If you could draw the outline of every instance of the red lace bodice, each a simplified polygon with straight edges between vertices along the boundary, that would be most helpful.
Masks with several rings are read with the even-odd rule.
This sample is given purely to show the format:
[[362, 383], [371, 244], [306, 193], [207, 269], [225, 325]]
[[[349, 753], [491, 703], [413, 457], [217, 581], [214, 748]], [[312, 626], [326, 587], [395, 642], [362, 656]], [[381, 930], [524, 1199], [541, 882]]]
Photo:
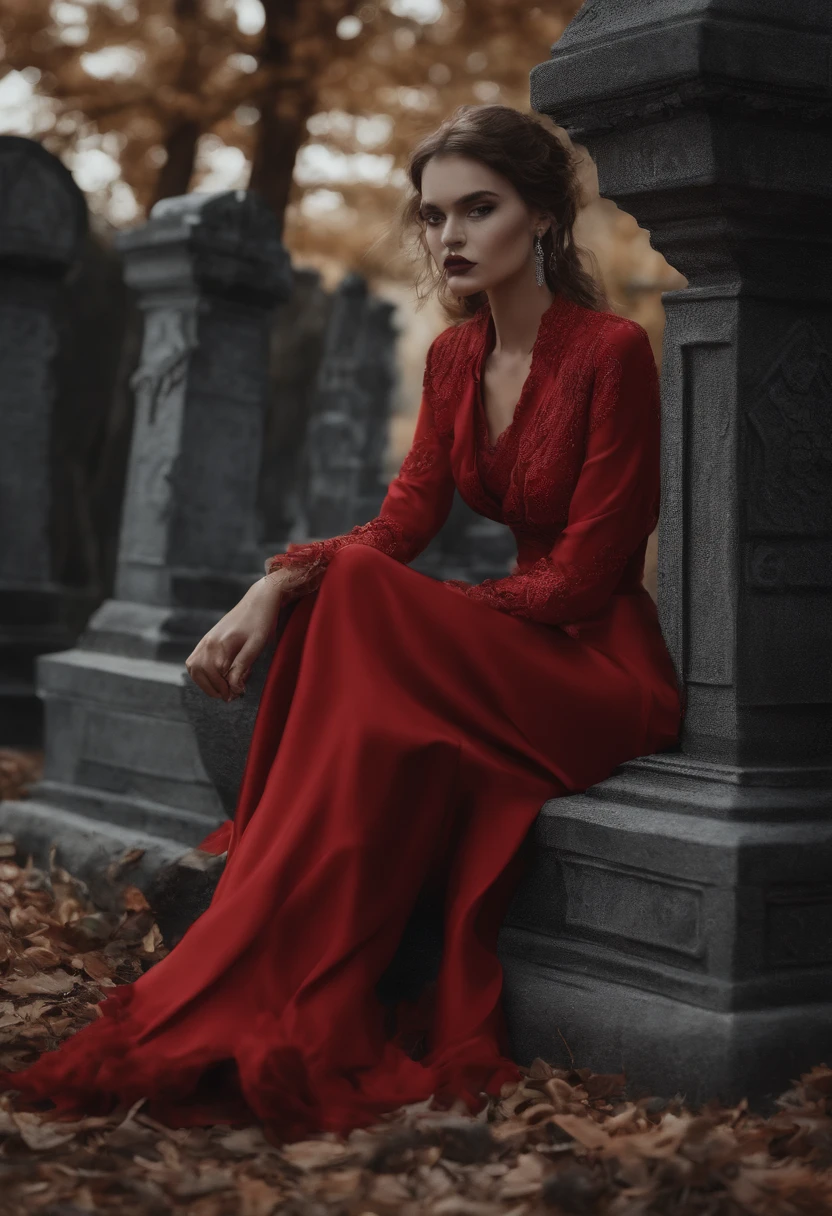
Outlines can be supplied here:
[[518, 558], [510, 575], [476, 584], [447, 579], [445, 584], [496, 609], [542, 623], [565, 626], [602, 610], [613, 593], [640, 587], [647, 539], [659, 519], [660, 395], [658, 373], [647, 333], [638, 323], [609, 312], [598, 312], [556, 295], [541, 319], [529, 370], [512, 421], [493, 446], [489, 443], [481, 394], [481, 370], [494, 341], [493, 319], [487, 302], [473, 317], [440, 333], [428, 350], [420, 407], [412, 445], [374, 520], [332, 539], [293, 545], [266, 561], [266, 570], [288, 569], [287, 599], [316, 590], [332, 554], [346, 544], [370, 544], [402, 562], [411, 562], [438, 532], [449, 514], [455, 486], [474, 511], [510, 526], [518, 545]]

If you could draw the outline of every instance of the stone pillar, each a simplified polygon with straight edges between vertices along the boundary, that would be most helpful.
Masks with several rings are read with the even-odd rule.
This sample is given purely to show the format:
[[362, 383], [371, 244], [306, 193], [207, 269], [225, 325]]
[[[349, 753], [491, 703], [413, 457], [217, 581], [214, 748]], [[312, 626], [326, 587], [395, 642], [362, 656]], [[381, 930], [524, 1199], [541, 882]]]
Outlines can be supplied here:
[[293, 285], [291, 295], [280, 303], [275, 311], [271, 328], [270, 357], [270, 387], [260, 471], [258, 504], [264, 527], [262, 559], [285, 549], [301, 512], [302, 490], [302, 464], [318, 369], [320, 365], [332, 306], [332, 294], [324, 290], [319, 272], [307, 267], [293, 268]]
[[517, 546], [511, 530], [507, 526], [476, 513], [456, 491], [447, 521], [423, 552], [411, 563], [414, 569], [438, 579], [463, 579], [477, 584], [487, 578], [500, 578], [509, 574], [517, 559]]
[[88, 223], [84, 197], [61, 162], [32, 140], [7, 135], [0, 138], [0, 458], [0, 744], [36, 745], [42, 734], [42, 709], [35, 692], [35, 656], [72, 646], [94, 606], [94, 588], [59, 583], [55, 566], [55, 503], [52, 491], [52, 444], [58, 323], [57, 308], [61, 283], [80, 255]]
[[235, 192], [214, 196], [189, 195], [157, 203], [147, 226], [123, 234], [118, 242], [124, 258], [127, 282], [137, 291], [146, 320], [140, 364], [134, 378], [136, 413], [121, 528], [115, 597], [100, 608], [84, 639], [84, 646], [155, 658], [184, 658], [212, 622], [239, 599], [260, 567], [259, 531], [255, 511], [267, 384], [270, 313], [276, 301], [290, 290], [288, 258], [279, 240], [271, 211], [252, 194]]
[[305, 487], [300, 516], [290, 539], [299, 542], [339, 535], [376, 515], [387, 488], [383, 470], [394, 377], [394, 333], [392, 325], [393, 305], [369, 295], [366, 280], [356, 273], [347, 274], [335, 294], [308, 427], [304, 463]]
[[635, 1086], [697, 1099], [778, 1093], [803, 1070], [828, 1058], [832, 1012], [832, 325], [832, 76], [832, 14], [827, 5], [749, 0], [688, 0], [632, 6], [588, 0], [544, 62], [531, 72], [531, 105], [564, 127], [596, 160], [601, 192], [633, 215], [690, 286], [664, 294], [667, 316], [663, 365], [663, 486], [658, 595], [661, 624], [688, 700], [681, 750], [637, 759], [596, 788], [547, 803], [536, 825], [533, 867], [518, 892], [501, 936], [510, 1020], [519, 1059], [564, 1057], [563, 1038], [580, 1064], [626, 1072]]
[[224, 816], [217, 792], [207, 776], [182, 701], [183, 661], [198, 640], [262, 573], [255, 507], [267, 387], [271, 309], [290, 289], [289, 265], [272, 212], [253, 194], [234, 192], [170, 199], [156, 205], [147, 224], [120, 237], [127, 275], [145, 315], [144, 342], [135, 381], [136, 411], [123, 512], [115, 595], [95, 612], [76, 649], [40, 660], [38, 686], [47, 708], [45, 777], [34, 793], [36, 803], [86, 819], [103, 820], [123, 833], [144, 833], [183, 845], [195, 844]]

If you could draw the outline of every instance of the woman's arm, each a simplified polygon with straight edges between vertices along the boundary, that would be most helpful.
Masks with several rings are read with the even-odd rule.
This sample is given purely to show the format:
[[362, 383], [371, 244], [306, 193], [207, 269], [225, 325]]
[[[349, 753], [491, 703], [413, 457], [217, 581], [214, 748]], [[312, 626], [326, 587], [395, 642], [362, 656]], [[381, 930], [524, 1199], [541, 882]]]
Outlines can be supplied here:
[[599, 344], [586, 450], [579, 479], [570, 502], [568, 520], [550, 552], [526, 571], [472, 585], [445, 580], [471, 598], [507, 613], [550, 625], [579, 620], [602, 608], [616, 587], [627, 561], [658, 523], [660, 479], [660, 393], [658, 373], [646, 331], [626, 325], [612, 325]]
[[381, 505], [378, 516], [344, 534], [330, 539], [299, 544], [290, 544], [286, 552], [275, 555], [266, 561], [267, 575], [279, 572], [279, 581], [284, 593], [283, 602], [289, 602], [318, 588], [331, 555], [345, 545], [362, 544], [377, 548], [405, 564], [410, 562], [423, 550], [444, 524], [451, 509], [455, 485], [451, 468], [449, 446], [437, 433], [428, 391], [433, 343], [427, 357], [420, 408], [412, 444]]

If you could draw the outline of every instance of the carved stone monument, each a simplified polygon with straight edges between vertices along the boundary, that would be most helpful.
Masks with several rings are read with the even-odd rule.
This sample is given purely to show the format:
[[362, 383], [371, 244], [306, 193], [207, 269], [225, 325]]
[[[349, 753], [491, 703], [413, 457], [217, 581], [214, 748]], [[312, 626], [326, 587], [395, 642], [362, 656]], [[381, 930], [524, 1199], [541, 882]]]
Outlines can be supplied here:
[[[269, 325], [273, 307], [290, 289], [289, 265], [271, 210], [253, 194], [236, 192], [210, 196], [191, 195], [158, 203], [147, 224], [120, 237], [127, 275], [145, 313], [144, 342], [135, 381], [136, 412], [122, 522], [115, 597], [102, 603], [74, 650], [46, 657], [39, 665], [39, 690], [47, 704], [45, 777], [26, 806], [27, 832], [40, 815], [44, 832], [102, 821], [121, 838], [145, 834], [168, 843], [173, 854], [197, 842], [224, 817], [220, 801], [204, 770], [193, 731], [182, 706], [183, 661], [199, 639], [262, 572], [255, 507], [268, 376]], [[11, 812], [4, 806], [0, 820], [8, 826]]]
[[376, 515], [386, 490], [383, 468], [394, 379], [394, 333], [392, 325], [393, 305], [370, 295], [364, 277], [350, 272], [335, 293], [315, 389], [304, 454], [304, 486], [300, 513], [290, 539], [297, 542], [339, 535]]
[[56, 534], [60, 532], [60, 505], [53, 493], [52, 465], [58, 455], [53, 450], [56, 357], [58, 350], [58, 306], [62, 281], [79, 256], [88, 224], [84, 197], [61, 162], [31, 139], [0, 135], [0, 479], [0, 744], [34, 745], [41, 740], [42, 709], [35, 692], [35, 660], [38, 655], [72, 646], [95, 604], [94, 591], [82, 578], [72, 585], [62, 580]]
[[601, 193], [632, 213], [690, 286], [664, 294], [667, 317], [663, 371], [663, 498], [659, 537], [658, 611], [688, 703], [680, 750], [637, 759], [595, 788], [547, 803], [536, 823], [534, 859], [501, 935], [509, 1019], [517, 1058], [566, 1059], [565, 1040], [578, 1063], [602, 1070], [624, 1069], [634, 1086], [698, 1099], [775, 1095], [803, 1070], [832, 1056], [832, 425], [832, 76], [832, 9], [817, 0], [647, 0], [640, 5], [588, 0], [544, 62], [531, 74], [531, 101], [587, 148], [597, 163]]
[[320, 273], [308, 267], [292, 268], [293, 283], [291, 294], [277, 305], [272, 318], [270, 348], [270, 393], [266, 415], [259, 481], [258, 508], [263, 521], [263, 558], [284, 550], [302, 513], [301, 506], [303, 490], [302, 465], [310, 416], [312, 412], [317, 377], [332, 309], [332, 295], [323, 288]]
[[457, 491], [454, 496], [449, 517], [437, 535], [426, 548], [411, 564], [414, 569], [438, 579], [463, 579], [477, 584], [487, 578], [501, 578], [508, 574], [516, 561], [517, 553], [516, 541], [508, 527], [479, 514], [469, 507]]

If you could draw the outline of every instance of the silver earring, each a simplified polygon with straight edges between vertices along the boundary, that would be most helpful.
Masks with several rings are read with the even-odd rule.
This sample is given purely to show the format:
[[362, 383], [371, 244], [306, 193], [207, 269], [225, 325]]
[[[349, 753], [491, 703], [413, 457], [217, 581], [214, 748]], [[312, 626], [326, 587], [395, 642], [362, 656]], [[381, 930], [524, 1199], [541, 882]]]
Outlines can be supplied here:
[[537, 233], [534, 248], [536, 281], [538, 286], [543, 286], [545, 282], [544, 263], [544, 253], [540, 234]]

